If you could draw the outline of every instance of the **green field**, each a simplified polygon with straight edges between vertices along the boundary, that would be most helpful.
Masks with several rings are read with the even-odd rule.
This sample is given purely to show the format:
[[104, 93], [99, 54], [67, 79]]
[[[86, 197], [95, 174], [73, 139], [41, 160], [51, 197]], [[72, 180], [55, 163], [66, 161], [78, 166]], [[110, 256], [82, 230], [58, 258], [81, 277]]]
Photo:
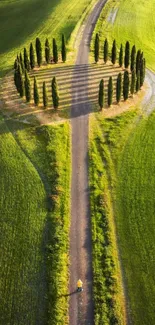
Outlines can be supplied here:
[[[113, 142], [122, 148], [122, 144], [118, 143], [118, 139], [120, 138], [120, 131], [122, 131], [121, 138], [126, 137], [125, 129], [127, 131], [128, 122], [133, 120], [135, 116], [136, 112], [128, 112], [123, 117], [114, 119], [103, 119], [99, 113], [90, 117], [90, 133], [89, 156], [90, 156], [89, 165], [90, 194], [91, 206], [92, 239], [93, 247], [93, 271], [94, 275], [93, 280], [95, 325], [106, 324], [117, 324], [121, 325], [126, 324], [126, 319], [125, 304], [122, 285], [122, 279], [117, 246], [117, 240], [115, 222], [114, 218], [115, 214], [113, 203], [113, 198], [116, 179], [114, 162], [112, 157], [112, 153], [109, 149], [109, 142]], [[115, 152], [113, 152], [113, 157], [116, 157]]]
[[[117, 230], [117, 237], [123, 269], [123, 276], [127, 294], [129, 300], [133, 324], [140, 325], [154, 325], [155, 321], [154, 307], [155, 293], [154, 285], [155, 237], [155, 221], [154, 217], [155, 211], [155, 200], [154, 196], [155, 180], [154, 176], [155, 170], [155, 152], [154, 148], [155, 126], [155, 114], [153, 113], [150, 117], [139, 120], [138, 113], [134, 112], [128, 112], [117, 117], [106, 119], [98, 118], [98, 126], [94, 132], [96, 135], [93, 146], [100, 148], [92, 158], [92, 164], [97, 166], [94, 173], [91, 169], [91, 177], [94, 177], [96, 198], [101, 195], [99, 190], [102, 189], [103, 196], [105, 193], [105, 180], [107, 175], [113, 201], [113, 205]], [[98, 224], [99, 212], [102, 208], [102, 204], [97, 202], [95, 224], [101, 227], [100, 223]], [[102, 183], [100, 186], [101, 175], [99, 175], [101, 168], [100, 164], [101, 158], [106, 168], [102, 177]], [[101, 257], [102, 247], [100, 243], [95, 255]], [[99, 293], [99, 286], [96, 286], [95, 294]], [[96, 267], [99, 271], [99, 264], [96, 263]], [[97, 235], [101, 233], [98, 227]], [[109, 195], [106, 195], [105, 204]], [[92, 215], [94, 221], [94, 211]], [[100, 292], [99, 297], [102, 297]]]
[[133, 317], [133, 323], [137, 325], [155, 325], [154, 303], [155, 299], [154, 273], [155, 253], [155, 198], [154, 194], [155, 184], [155, 151], [154, 147], [155, 129], [155, 113], [150, 118], [142, 121], [129, 138], [124, 150], [120, 157], [117, 177], [118, 181], [117, 186], [117, 221], [121, 252], [127, 280], [129, 294]]
[[[23, 1], [15, 0], [10, 0], [8, 1], [0, 1], [0, 40], [1, 38], [0, 47], [0, 76], [2, 76], [7, 70], [11, 68], [18, 52], [24, 49], [24, 45], [28, 48], [31, 41], [34, 41], [37, 36], [44, 42], [47, 36], [51, 42], [52, 47], [52, 38], [55, 37], [60, 45], [61, 34], [64, 33], [68, 41], [77, 23], [81, 21], [95, 0], [46, 0], [46, 4], [43, 0], [21, 0]], [[72, 42], [75, 36], [76, 35], [72, 35]]]
[[[137, 49], [139, 48], [143, 51], [146, 58], [147, 66], [155, 71], [155, 59], [154, 61], [155, 53], [155, 49], [154, 45], [155, 41], [155, 19], [152, 13], [154, 9], [155, 5], [155, 0], [147, 0], [149, 1], [139, 0], [135, 1], [121, 0], [117, 1], [109, 0], [107, 4], [103, 10], [101, 14], [95, 29], [94, 36], [97, 31], [100, 35], [101, 43], [105, 42], [104, 41], [106, 36], [111, 44], [114, 38], [115, 38], [118, 45], [118, 51], [121, 43], [124, 44], [128, 39], [131, 43], [131, 45], [136, 45]], [[112, 18], [118, 7], [118, 10], [113, 24]]]
[[[2, 120], [0, 127], [0, 143], [1, 175], [0, 179], [1, 225], [1, 272], [0, 280], [1, 302], [0, 323], [8, 325], [12, 324], [58, 324], [63, 318], [63, 324], [67, 324], [68, 320], [67, 314], [68, 304], [66, 296], [68, 283], [68, 240], [69, 218], [69, 194], [70, 180], [69, 127], [68, 123], [55, 126], [33, 127], [27, 127], [22, 123], [12, 122], [8, 122], [8, 128]], [[10, 129], [13, 132], [14, 136], [10, 133]]]

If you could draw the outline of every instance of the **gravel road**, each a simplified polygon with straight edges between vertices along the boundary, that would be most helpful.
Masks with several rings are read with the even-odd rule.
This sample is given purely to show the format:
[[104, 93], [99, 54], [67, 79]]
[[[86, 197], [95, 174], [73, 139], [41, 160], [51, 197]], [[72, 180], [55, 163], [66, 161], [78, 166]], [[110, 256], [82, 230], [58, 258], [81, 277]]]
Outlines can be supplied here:
[[[70, 325], [90, 325], [94, 324], [93, 317], [92, 284], [92, 267], [91, 244], [90, 213], [88, 173], [88, 126], [89, 120], [88, 115], [90, 111], [90, 106], [88, 96], [88, 68], [89, 46], [93, 30], [100, 13], [106, 1], [100, 0], [95, 6], [86, 21], [78, 51], [76, 63], [72, 79], [73, 90], [71, 115], [72, 135], [72, 174], [71, 197], [71, 213], [70, 248]], [[80, 293], [75, 293], [76, 283], [79, 278], [83, 281], [84, 292]], [[81, 86], [79, 85], [81, 78], [84, 85], [84, 90], [81, 95]]]
[[147, 85], [147, 90], [143, 100], [141, 104], [142, 110], [147, 114], [145, 115], [150, 115], [151, 113], [155, 108], [155, 73], [148, 69], [146, 69], [146, 74], [145, 81]]

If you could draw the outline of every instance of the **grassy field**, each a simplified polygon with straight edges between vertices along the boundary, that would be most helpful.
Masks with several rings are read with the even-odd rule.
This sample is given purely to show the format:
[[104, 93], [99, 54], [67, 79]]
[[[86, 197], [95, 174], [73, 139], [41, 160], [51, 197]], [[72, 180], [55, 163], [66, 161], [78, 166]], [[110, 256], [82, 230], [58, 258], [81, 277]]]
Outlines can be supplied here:
[[117, 221], [121, 252], [127, 280], [129, 294], [133, 317], [133, 323], [137, 325], [153, 325], [155, 322], [154, 303], [155, 299], [154, 274], [155, 252], [154, 248], [155, 246], [155, 199], [154, 195], [155, 181], [155, 152], [154, 148], [155, 126], [155, 113], [150, 118], [142, 121], [130, 137], [120, 158], [118, 167], [117, 200]]
[[0, 158], [1, 162], [0, 175], [0, 184], [1, 228], [1, 239], [0, 243], [1, 253], [1, 264], [0, 287], [1, 294], [0, 313], [0, 324], [12, 324], [35, 324], [37, 314], [41, 324], [45, 320], [47, 303], [45, 299], [46, 289], [46, 269], [44, 265], [44, 260], [43, 239], [45, 231], [46, 215], [46, 194], [43, 183], [34, 167], [21, 151], [5, 124], [1, 120], [0, 129]]
[[99, 32], [101, 41], [102, 44], [106, 36], [111, 44], [115, 37], [119, 49], [121, 43], [125, 44], [126, 40], [130, 40], [131, 45], [135, 44], [137, 48], [141, 48], [144, 52], [146, 58], [147, 66], [155, 71], [155, 60], [154, 62], [155, 52], [154, 44], [155, 42], [155, 19], [152, 15], [153, 9], [155, 5], [155, 0], [147, 0], [149, 1], [139, 0], [135, 1], [121, 0], [117, 1], [109, 0], [107, 4], [103, 10], [101, 14], [95, 29], [94, 36], [96, 32]]
[[[68, 123], [55, 126], [27, 127], [22, 123], [9, 121], [8, 124], [9, 130], [2, 121], [0, 138], [1, 148], [0, 152], [1, 158], [1, 190], [0, 197], [2, 213], [1, 224], [2, 235], [1, 236], [1, 262], [2, 270], [0, 288], [1, 286], [1, 323], [8, 325], [12, 323], [25, 324], [67, 324], [68, 320], [67, 314], [68, 304], [67, 292], [68, 280], [68, 240], [69, 218], [69, 188], [70, 180], [69, 127]], [[9, 131], [13, 132], [14, 138]]]
[[0, 1], [0, 40], [1, 38], [0, 47], [0, 77], [9, 69], [10, 69], [19, 51], [23, 50], [24, 46], [29, 47], [30, 42], [35, 40], [37, 35], [44, 42], [47, 36], [51, 42], [52, 47], [52, 38], [55, 37], [60, 45], [61, 35], [63, 32], [68, 40], [72, 34], [70, 47], [71, 46], [76, 33], [72, 33], [73, 31], [77, 23], [79, 24], [95, 0], [60, 0], [46, 0], [46, 4], [41, 0], [21, 0], [23, 1], [15, 0], [11, 0], [7, 1]]
[[[90, 158], [89, 165], [90, 188], [91, 210], [92, 233], [93, 251], [93, 270], [94, 278], [93, 289], [95, 309], [95, 324], [126, 324], [125, 304], [120, 267], [117, 245], [113, 203], [112, 202], [116, 180], [115, 167], [111, 150], [109, 150], [109, 143], [116, 140], [115, 144], [122, 146], [117, 140], [120, 138], [120, 130], [122, 130], [121, 136], [126, 135], [126, 133], [122, 133], [128, 128], [128, 122], [133, 120], [136, 114], [135, 112], [128, 112], [122, 118], [102, 119], [101, 115], [91, 116], [90, 123], [90, 137], [89, 154]], [[114, 151], [113, 156], [115, 156]]]
[[[154, 177], [155, 161], [154, 138], [155, 134], [155, 116], [154, 112], [149, 118], [143, 118], [137, 125], [137, 116], [138, 112], [135, 111], [126, 113], [114, 118], [106, 119], [98, 118], [98, 128], [96, 125], [96, 137], [93, 146], [95, 149], [91, 158], [91, 165], [95, 166], [94, 171], [91, 166], [91, 178], [95, 186], [93, 189], [95, 196], [91, 195], [92, 216], [93, 224], [93, 252], [96, 262], [93, 269], [98, 271], [96, 280], [100, 279], [101, 274], [99, 261], [101, 257], [102, 246], [99, 242], [103, 237], [98, 237], [94, 244], [94, 235], [98, 236], [102, 235], [101, 229], [104, 228], [105, 221], [100, 224], [100, 211], [103, 211], [103, 202], [106, 208], [108, 195], [106, 191], [105, 180], [108, 174], [108, 184], [112, 196], [115, 219], [117, 230], [117, 237], [123, 269], [123, 275], [125, 287], [125, 291], [129, 300], [131, 312], [131, 318], [134, 324], [139, 325], [153, 325], [155, 321], [154, 308], [155, 291], [154, 288], [154, 264], [155, 256], [154, 247], [155, 243], [154, 218], [154, 210], [155, 202], [154, 195], [155, 181]], [[95, 303], [101, 297], [100, 288], [97, 281], [95, 284]], [[102, 202], [95, 201], [103, 192], [105, 198]], [[103, 164], [101, 164], [102, 160], [107, 170], [103, 170]], [[97, 152], [96, 148], [101, 148]], [[94, 219], [94, 210], [96, 213]]]

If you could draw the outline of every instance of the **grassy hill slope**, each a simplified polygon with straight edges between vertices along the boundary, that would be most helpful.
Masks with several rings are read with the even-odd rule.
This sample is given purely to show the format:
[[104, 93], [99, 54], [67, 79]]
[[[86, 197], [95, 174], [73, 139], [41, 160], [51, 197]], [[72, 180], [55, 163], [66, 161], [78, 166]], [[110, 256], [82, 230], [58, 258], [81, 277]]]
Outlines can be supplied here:
[[36, 316], [39, 324], [43, 324], [45, 319], [46, 307], [46, 302], [44, 298], [46, 293], [46, 268], [44, 264], [44, 258], [43, 245], [45, 230], [46, 211], [45, 207], [46, 193], [42, 182], [34, 167], [21, 151], [13, 137], [3, 122], [1, 122], [0, 129], [1, 129], [0, 142], [0, 183], [1, 229], [0, 253], [1, 257], [0, 291], [1, 291], [0, 316], [0, 324], [36, 324]]
[[118, 171], [117, 198], [117, 219], [121, 250], [127, 281], [133, 316], [133, 322], [137, 325], [153, 325], [155, 322], [154, 303], [155, 299], [154, 274], [155, 252], [155, 198], [154, 194], [155, 184], [155, 151], [154, 147], [155, 129], [155, 113], [147, 120], [142, 121], [135, 131], [130, 137], [120, 158]]
[[95, 2], [95, 0], [51, 0], [44, 1], [40, 0], [23, 0], [21, 1], [17, 0], [11, 1], [0, 1], [0, 40], [1, 38], [0, 47], [0, 75], [2, 75], [10, 68], [14, 61], [18, 52], [23, 50], [24, 46], [29, 47], [30, 41], [34, 41], [37, 35], [44, 42], [47, 36], [51, 42], [52, 47], [52, 38], [56, 37], [59, 44], [63, 32], [68, 40], [73, 30], [78, 22], [88, 9], [91, 4]]
[[[68, 240], [69, 218], [70, 161], [69, 146], [70, 148], [69, 131], [69, 127], [68, 123], [56, 126], [32, 127], [10, 121], [8, 122], [9, 130], [2, 121], [1, 123], [0, 148], [1, 172], [0, 183], [1, 229], [1, 263], [2, 269], [0, 286], [1, 294], [1, 308], [0, 317], [1, 323], [6, 325], [15, 324], [23, 325], [48, 324], [68, 323], [68, 300], [67, 296], [68, 284]], [[13, 132], [14, 138], [9, 131]]]
[[109, 0], [107, 4], [103, 10], [101, 14], [94, 33], [99, 32], [102, 44], [106, 36], [111, 43], [115, 38], [119, 49], [121, 43], [125, 44], [128, 39], [131, 43], [131, 45], [136, 45], [137, 49], [141, 48], [144, 53], [147, 62], [147, 66], [155, 70], [155, 59], [154, 61], [155, 53], [155, 49], [154, 45], [155, 41], [155, 19], [152, 13], [154, 9], [155, 5], [155, 0], [147, 0], [149, 1], [142, 0], [132, 1], [125, 0], [115, 1]]

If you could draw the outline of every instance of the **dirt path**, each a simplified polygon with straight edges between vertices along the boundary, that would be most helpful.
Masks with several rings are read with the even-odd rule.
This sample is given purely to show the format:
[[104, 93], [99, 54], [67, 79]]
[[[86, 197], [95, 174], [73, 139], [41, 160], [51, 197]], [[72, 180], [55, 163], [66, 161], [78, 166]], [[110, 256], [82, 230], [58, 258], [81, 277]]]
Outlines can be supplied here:
[[143, 100], [141, 104], [142, 110], [148, 115], [152, 114], [151, 113], [155, 108], [155, 73], [148, 69], [146, 71], [146, 75], [145, 80], [147, 84], [147, 90]]
[[[80, 324], [90, 325], [94, 324], [93, 317], [92, 284], [92, 268], [91, 245], [90, 211], [89, 202], [88, 168], [88, 114], [90, 110], [90, 106], [88, 98], [88, 69], [89, 45], [95, 24], [106, 1], [100, 0], [96, 5], [89, 16], [85, 24], [81, 41], [79, 47], [75, 68], [73, 74], [72, 86], [74, 91], [72, 97], [72, 107], [71, 111], [72, 119], [72, 180], [71, 194], [72, 196], [71, 207], [71, 216], [72, 214], [70, 237], [70, 316], [70, 325], [82, 325]], [[82, 279], [84, 286], [84, 290], [82, 294], [75, 293], [76, 285], [78, 278]], [[82, 77], [84, 88], [81, 95], [81, 86], [79, 85], [80, 73], [82, 73]]]

